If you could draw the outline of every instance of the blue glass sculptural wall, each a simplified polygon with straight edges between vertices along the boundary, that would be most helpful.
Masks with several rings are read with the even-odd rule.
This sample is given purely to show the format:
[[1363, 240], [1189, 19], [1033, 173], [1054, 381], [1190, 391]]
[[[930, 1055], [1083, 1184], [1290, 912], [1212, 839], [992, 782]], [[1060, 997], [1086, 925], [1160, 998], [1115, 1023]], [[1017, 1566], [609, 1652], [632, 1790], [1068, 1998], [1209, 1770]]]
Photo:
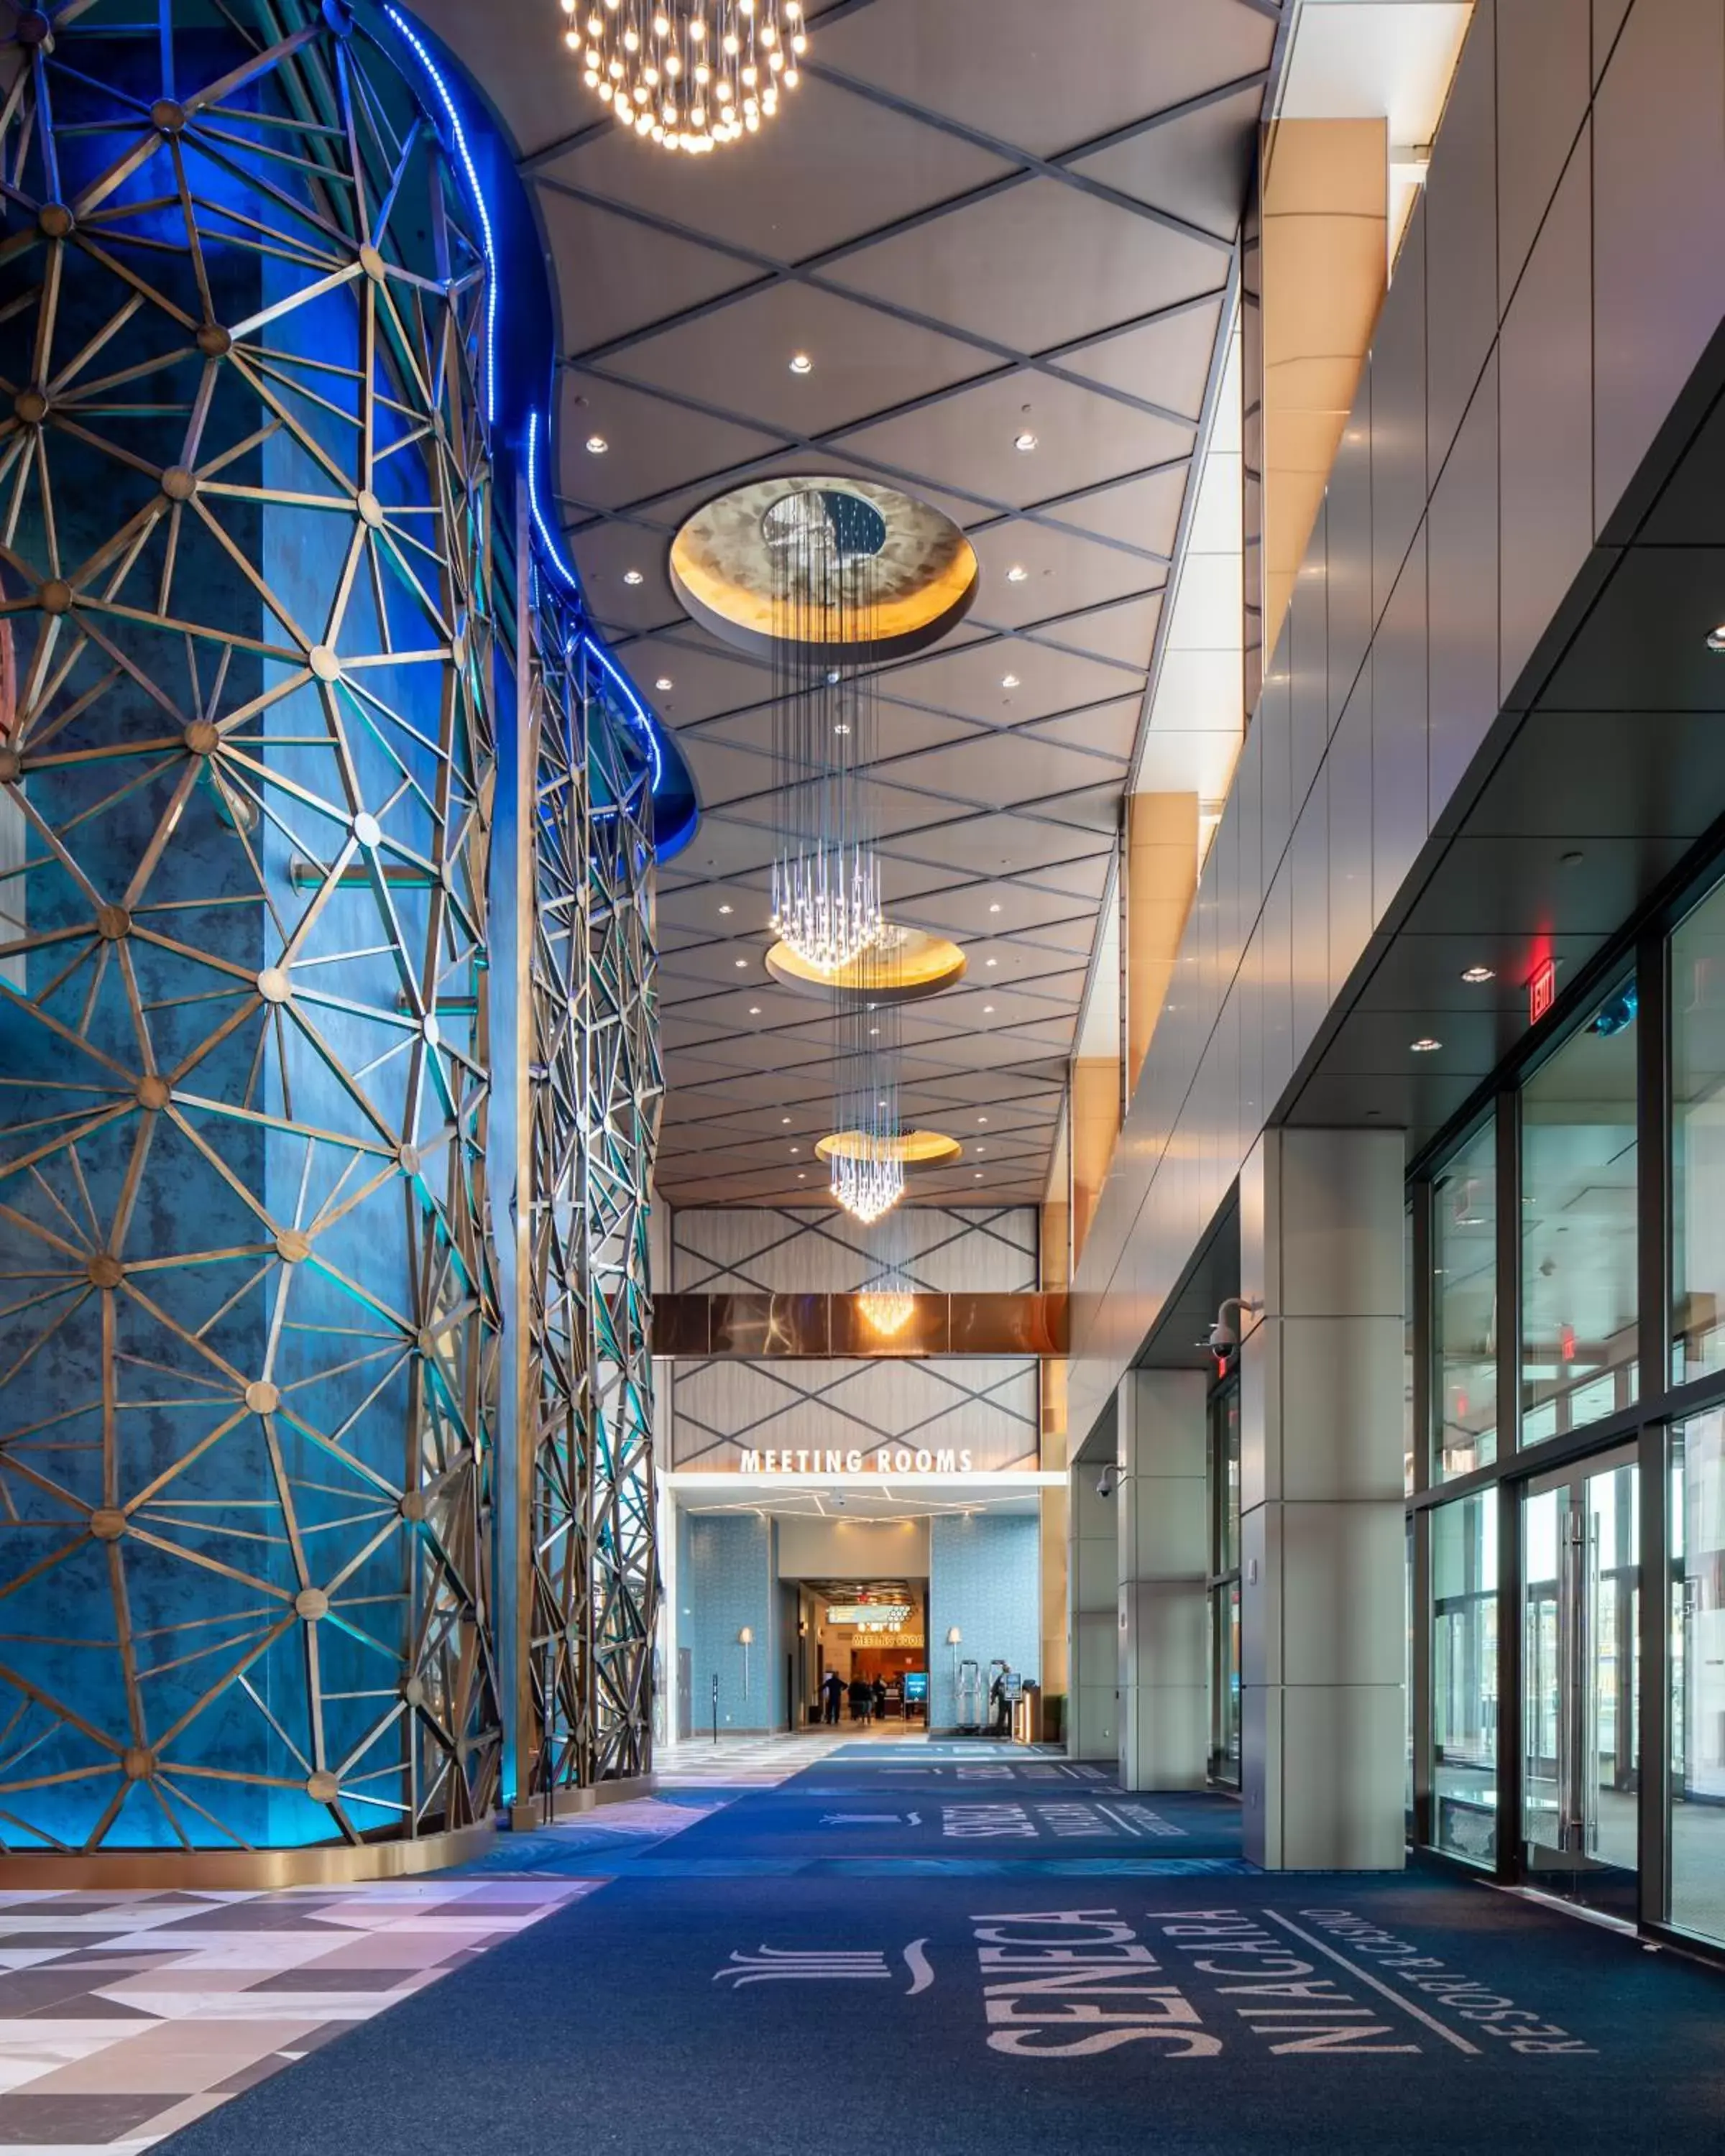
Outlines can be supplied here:
[[[657, 1101], [651, 995], [652, 737], [585, 637], [575, 593], [526, 529], [520, 478], [490, 425], [490, 231], [443, 108], [386, 24], [290, 0], [220, 8], [72, 3], [17, 18], [0, 123], [0, 1851], [228, 1851], [418, 1837], [489, 1820], [503, 1799], [644, 1767], [652, 1596], [644, 1216]], [[524, 770], [545, 809], [521, 830], [542, 900], [530, 999], [493, 971], [495, 801]], [[529, 1276], [499, 1272], [493, 1223], [522, 1204], [535, 1228]], [[530, 1535], [499, 1546], [498, 1480], [538, 1490]], [[493, 1052], [505, 1035], [522, 1090], [499, 1101]], [[504, 1613], [531, 1606], [532, 1653], [516, 1652]]]

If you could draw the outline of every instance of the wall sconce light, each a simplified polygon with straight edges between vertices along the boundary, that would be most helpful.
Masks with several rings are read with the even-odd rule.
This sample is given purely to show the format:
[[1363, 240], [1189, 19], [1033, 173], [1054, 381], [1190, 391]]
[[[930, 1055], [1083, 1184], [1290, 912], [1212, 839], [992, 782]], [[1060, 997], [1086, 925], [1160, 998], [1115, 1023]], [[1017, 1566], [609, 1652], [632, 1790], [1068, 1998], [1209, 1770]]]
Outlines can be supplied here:
[[754, 1637], [752, 1627], [746, 1625], [740, 1629], [737, 1636], [743, 1654], [743, 1697], [746, 1702], [749, 1697], [749, 1650]]

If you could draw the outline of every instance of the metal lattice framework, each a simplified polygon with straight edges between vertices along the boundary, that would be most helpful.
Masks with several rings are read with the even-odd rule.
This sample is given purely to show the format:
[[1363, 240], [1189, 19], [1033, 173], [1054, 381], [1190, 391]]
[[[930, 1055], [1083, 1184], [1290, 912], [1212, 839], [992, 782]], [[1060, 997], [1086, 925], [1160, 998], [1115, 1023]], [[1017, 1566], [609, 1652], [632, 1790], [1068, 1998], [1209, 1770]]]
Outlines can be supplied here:
[[649, 795], [639, 772], [595, 811], [593, 708], [564, 657], [541, 749], [540, 891], [575, 897], [540, 937], [567, 993], [561, 1015], [494, 1011], [487, 952], [495, 743], [490, 454], [480, 396], [489, 293], [473, 206], [403, 74], [338, 8], [272, 0], [130, 25], [110, 0], [74, 0], [55, 16], [20, 15], [0, 78], [0, 1850], [243, 1849], [418, 1835], [486, 1820], [503, 1794], [491, 1511], [502, 1331], [485, 1188], [493, 1025], [530, 1023], [546, 1041], [532, 1213], [558, 1284], [531, 1312], [546, 1395], [572, 1403], [567, 1531], [541, 1430], [538, 1512], [565, 1545], [536, 1568], [535, 1630], [576, 1645], [548, 1683], [551, 1781], [635, 1771], [644, 1763], [654, 1597], [644, 1215], [659, 1090], [653, 1033]]
[[534, 1460], [530, 1504], [531, 1759], [522, 1763], [523, 1793], [548, 1803], [558, 1788], [644, 1774], [651, 1763], [652, 1634], [659, 1592], [652, 1499], [652, 1419], [647, 1235], [652, 1159], [662, 1095], [654, 990], [651, 799], [647, 761], [608, 716], [572, 613], [542, 567], [536, 572], [528, 675], [533, 786], [535, 916], [531, 978], [532, 1044], [531, 1317], [528, 1394]]

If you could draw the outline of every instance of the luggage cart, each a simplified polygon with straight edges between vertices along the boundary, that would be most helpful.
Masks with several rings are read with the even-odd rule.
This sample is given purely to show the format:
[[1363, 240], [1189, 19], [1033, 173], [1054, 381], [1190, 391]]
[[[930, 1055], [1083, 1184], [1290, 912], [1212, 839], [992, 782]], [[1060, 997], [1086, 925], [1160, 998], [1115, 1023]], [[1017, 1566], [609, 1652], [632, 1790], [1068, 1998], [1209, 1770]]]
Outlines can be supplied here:
[[987, 1700], [978, 1662], [968, 1657], [957, 1664], [956, 1677], [956, 1720], [960, 1734], [978, 1735], [982, 1727]]

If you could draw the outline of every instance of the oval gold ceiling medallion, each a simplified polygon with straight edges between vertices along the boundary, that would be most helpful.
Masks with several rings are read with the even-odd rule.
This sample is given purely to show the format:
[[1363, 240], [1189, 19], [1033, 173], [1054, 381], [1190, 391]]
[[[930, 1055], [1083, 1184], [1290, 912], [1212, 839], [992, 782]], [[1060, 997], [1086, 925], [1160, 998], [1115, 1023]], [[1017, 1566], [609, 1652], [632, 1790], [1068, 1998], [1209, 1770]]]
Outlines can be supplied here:
[[908, 1168], [946, 1165], [961, 1157], [961, 1142], [941, 1132], [916, 1129], [887, 1138], [878, 1138], [856, 1129], [829, 1134], [818, 1141], [815, 1150], [819, 1158], [829, 1163], [839, 1158], [855, 1160], [894, 1159]]
[[849, 1004], [901, 1004], [933, 996], [956, 984], [964, 975], [967, 962], [963, 950], [949, 940], [889, 923], [879, 942], [862, 959], [829, 972], [815, 968], [783, 942], [773, 943], [766, 952], [766, 968], [782, 985], [796, 991], [819, 994]]
[[847, 476], [782, 475], [736, 489], [708, 503], [683, 525], [672, 543], [669, 568], [673, 589], [691, 616], [721, 640], [756, 656], [768, 655], [775, 649], [776, 537], [788, 523], [820, 516], [831, 522], [839, 552], [866, 548], [875, 567], [867, 624], [847, 616], [822, 623], [817, 606], [805, 649], [850, 660], [886, 660], [925, 649], [963, 619], [977, 594], [979, 572], [976, 554], [961, 529], [942, 512], [898, 490]]

